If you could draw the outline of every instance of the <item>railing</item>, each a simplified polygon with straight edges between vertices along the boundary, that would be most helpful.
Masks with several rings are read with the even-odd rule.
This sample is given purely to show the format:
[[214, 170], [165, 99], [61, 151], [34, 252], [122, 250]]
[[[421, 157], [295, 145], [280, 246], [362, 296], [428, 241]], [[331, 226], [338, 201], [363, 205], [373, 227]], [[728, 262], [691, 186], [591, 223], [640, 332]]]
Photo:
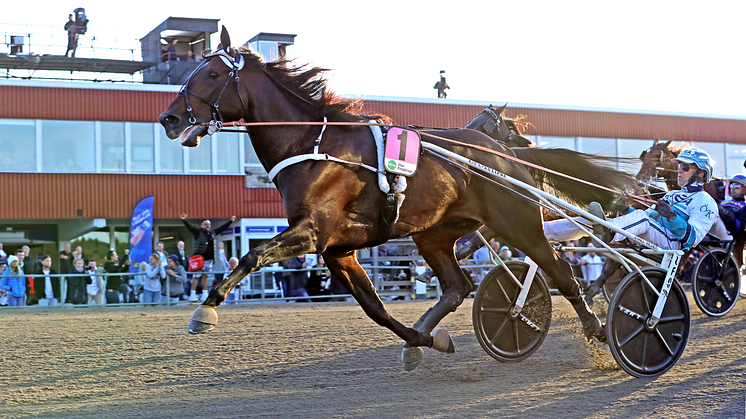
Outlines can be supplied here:
[[[443, 293], [436, 277], [429, 285], [420, 284], [413, 278], [418, 274], [416, 266], [427, 268], [422, 259], [415, 256], [409, 257], [390, 257], [394, 261], [409, 260], [418, 266], [378, 265], [364, 264], [364, 268], [372, 280], [377, 293], [384, 299], [402, 297], [411, 299], [422, 298], [440, 298]], [[294, 297], [285, 295], [275, 280], [275, 273], [309, 272], [329, 269], [322, 268], [288, 269], [268, 267], [251, 274], [238, 285], [239, 299], [225, 301], [230, 304], [253, 303], [270, 303], [296, 301], [300, 299], [319, 300], [323, 299], [350, 298], [351, 294], [330, 294]], [[121, 284], [126, 285], [135, 290], [136, 296], [141, 296], [145, 273], [112, 273], [97, 272], [93, 273], [43, 275], [35, 274], [24, 274], [24, 278], [44, 281], [47, 276], [59, 282], [60, 294], [58, 307], [68, 306], [81, 307], [90, 306], [86, 304], [72, 304], [67, 302], [68, 280], [75, 277], [88, 278], [95, 276], [109, 277], [114, 276], [121, 276]], [[152, 302], [104, 303], [108, 306], [143, 306], [184, 304], [188, 301], [173, 302], [169, 297], [164, 301]], [[480, 274], [477, 281], [490, 269], [496, 265], [461, 265], [462, 268], [470, 269]], [[186, 272], [196, 281], [203, 274], [213, 275], [218, 274], [228, 275], [230, 271], [214, 271], [208, 272]], [[395, 278], [387, 277], [389, 271], [411, 270], [412, 274], [406, 277], [399, 278], [399, 272], [395, 272]], [[170, 281], [165, 280], [165, 294], [170, 296]], [[417, 293], [417, 287], [425, 288], [424, 293]], [[388, 257], [381, 257], [382, 262], [388, 262]], [[106, 293], [106, 283], [102, 289]]]

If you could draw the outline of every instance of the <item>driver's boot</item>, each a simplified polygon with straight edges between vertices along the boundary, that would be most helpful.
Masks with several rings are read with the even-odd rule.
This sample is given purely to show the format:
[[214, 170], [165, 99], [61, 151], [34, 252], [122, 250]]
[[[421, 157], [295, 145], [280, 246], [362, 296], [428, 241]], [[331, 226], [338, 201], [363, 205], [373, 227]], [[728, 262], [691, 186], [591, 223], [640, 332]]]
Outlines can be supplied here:
[[[609, 243], [613, 238], [614, 232], [600, 224], [593, 223], [593, 234], [599, 238], [605, 243]], [[605, 221], [606, 219], [603, 209], [600, 203], [594, 201], [590, 203], [588, 208], [588, 212], [595, 216]], [[604, 247], [594, 239], [593, 242], [595, 246]]]

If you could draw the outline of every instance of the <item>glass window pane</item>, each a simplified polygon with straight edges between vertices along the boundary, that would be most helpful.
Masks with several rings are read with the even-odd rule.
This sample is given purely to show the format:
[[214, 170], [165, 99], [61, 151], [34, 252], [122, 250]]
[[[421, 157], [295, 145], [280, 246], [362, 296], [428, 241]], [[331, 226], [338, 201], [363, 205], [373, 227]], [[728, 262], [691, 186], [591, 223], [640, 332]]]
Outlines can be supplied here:
[[130, 129], [131, 131], [131, 170], [134, 172], [154, 172], [154, 127], [152, 123], [131, 123]]
[[250, 138], [248, 133], [241, 134], [245, 145], [244, 149], [245, 153], [244, 160], [246, 164], [255, 164], [259, 165], [261, 164], [257, 156]]
[[42, 160], [43, 172], [95, 172], [95, 165], [94, 123], [89, 121], [42, 121]]
[[120, 122], [101, 122], [101, 136], [102, 158], [102, 170], [105, 171], [123, 172], [125, 168], [124, 165], [124, 123]]
[[744, 169], [744, 162], [746, 159], [746, 144], [726, 144], [727, 162], [727, 177], [730, 178], [737, 174], [742, 174], [746, 173]]
[[603, 156], [616, 157], [616, 140], [607, 138], [594, 138], [584, 137], [580, 139], [580, 149], [583, 153]]
[[725, 162], [725, 143], [699, 142], [693, 142], [692, 146], [700, 148], [706, 151], [710, 155], [713, 160], [714, 168], [713, 176], [720, 177], [726, 177]]
[[0, 120], [0, 171], [36, 171], [36, 166], [35, 121], [31, 120]]
[[201, 138], [199, 147], [191, 148], [189, 152], [189, 172], [211, 172], [211, 136], [206, 136]]
[[564, 148], [568, 149], [575, 150], [575, 137], [560, 137], [544, 136], [540, 136], [535, 144], [537, 147], [548, 148]]
[[183, 149], [178, 139], [173, 141], [167, 138], [163, 130], [159, 130], [158, 140], [160, 145], [160, 173], [183, 173], [184, 170], [183, 165]]
[[214, 138], [217, 143], [217, 151], [218, 173], [240, 173], [239, 168], [239, 161], [238, 144], [240, 133], [224, 132], [220, 132], [213, 135]]

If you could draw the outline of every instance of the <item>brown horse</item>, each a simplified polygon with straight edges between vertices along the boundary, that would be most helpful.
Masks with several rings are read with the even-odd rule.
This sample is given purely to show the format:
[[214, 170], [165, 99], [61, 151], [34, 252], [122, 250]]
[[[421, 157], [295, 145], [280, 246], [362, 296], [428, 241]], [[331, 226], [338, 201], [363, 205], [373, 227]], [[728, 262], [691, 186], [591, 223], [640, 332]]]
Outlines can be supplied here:
[[[249, 137], [264, 168], [269, 171], [288, 157], [311, 153], [317, 143], [321, 152], [344, 162], [307, 160], [285, 167], [273, 179], [283, 199], [290, 226], [268, 242], [249, 251], [228, 278], [213, 286], [206, 301], [195, 311], [188, 329], [192, 334], [212, 330], [218, 322], [215, 309], [245, 276], [270, 264], [308, 253], [322, 254], [330, 270], [351, 293], [369, 317], [407, 342], [401, 358], [409, 370], [421, 362], [423, 346], [446, 352], [454, 352], [452, 339], [442, 328], [430, 334], [444, 316], [456, 309], [473, 289], [473, 282], [464, 274], [454, 255], [455, 240], [485, 224], [527, 255], [554, 279], [560, 292], [572, 303], [588, 334], [605, 340], [604, 327], [584, 302], [570, 266], [559, 258], [545, 238], [539, 208], [528, 200], [517, 197], [521, 191], [496, 177], [496, 184], [475, 175], [458, 164], [445, 162], [428, 153], [421, 155], [416, 175], [410, 177], [397, 220], [388, 225], [383, 218], [382, 204], [386, 196], [379, 188], [377, 174], [363, 166], [377, 166], [375, 139], [369, 126], [287, 126], [285, 122], [367, 122], [372, 117], [356, 113], [361, 101], [341, 99], [328, 91], [320, 68], [296, 67], [287, 62], [266, 63], [250, 50], [232, 48], [227, 31], [223, 27], [219, 49], [204, 55], [205, 59], [191, 75], [180, 92], [159, 119], [170, 139], [181, 137], [182, 146], [198, 147], [200, 137], [212, 133], [223, 120], [274, 123], [248, 126]], [[411, 328], [402, 324], [388, 313], [363, 268], [357, 263], [355, 250], [411, 235], [425, 261], [437, 272], [444, 296]], [[514, 154], [480, 132], [462, 129], [421, 133], [436, 136], [431, 142], [534, 186], [534, 178], [524, 165], [471, 147], [452, 144], [452, 140]], [[558, 170], [573, 168], [593, 174], [594, 181], [614, 187], [634, 181], [630, 176], [596, 163], [580, 153], [563, 155], [555, 165]], [[586, 186], [565, 187], [564, 180], [555, 180], [565, 194], [581, 202], [598, 199], [599, 192]], [[538, 176], [552, 184], [553, 176]]]
[[465, 128], [477, 130], [486, 134], [497, 141], [504, 143], [508, 147], [532, 147], [531, 141], [523, 136], [521, 131], [532, 124], [525, 120], [524, 116], [520, 115], [514, 119], [503, 116], [507, 104], [498, 109], [491, 105], [483, 110], [479, 115], [468, 123]]

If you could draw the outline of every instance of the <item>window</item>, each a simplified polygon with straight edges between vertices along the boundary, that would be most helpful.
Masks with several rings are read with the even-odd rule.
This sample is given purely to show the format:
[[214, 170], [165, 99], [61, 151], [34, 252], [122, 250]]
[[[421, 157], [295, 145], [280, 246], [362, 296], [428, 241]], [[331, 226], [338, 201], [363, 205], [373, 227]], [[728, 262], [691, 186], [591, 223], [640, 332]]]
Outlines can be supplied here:
[[257, 165], [262, 166], [255, 151], [252, 143], [250, 138], [248, 134], [241, 134], [243, 138], [245, 144], [244, 151], [245, 155], [244, 158], [245, 164], [250, 165]]
[[239, 166], [239, 140], [241, 133], [225, 132], [220, 132], [212, 135], [216, 142], [217, 150], [218, 173], [240, 173]]
[[154, 172], [154, 125], [151, 123], [131, 123], [130, 130], [131, 134], [131, 170], [134, 172]]
[[616, 139], [602, 138], [593, 138], [583, 137], [579, 139], [579, 150], [584, 153], [597, 155], [601, 156], [616, 157], [617, 153], [616, 146]]
[[94, 123], [89, 121], [42, 121], [42, 164], [44, 172], [95, 172], [95, 165]]
[[160, 173], [184, 173], [184, 167], [183, 150], [178, 139], [173, 141], [167, 138], [163, 130], [159, 130], [158, 138], [160, 149]]
[[101, 122], [102, 170], [106, 172], [123, 172], [125, 169], [125, 158], [124, 123], [120, 122]]
[[212, 171], [211, 156], [211, 143], [212, 139], [211, 136], [205, 136], [200, 139], [200, 144], [198, 147], [190, 148], [189, 153], [189, 172], [208, 173]]
[[564, 148], [574, 150], [576, 150], [575, 143], [575, 138], [571, 137], [561, 137], [541, 136], [537, 136], [537, 139], [535, 145], [542, 148]]
[[31, 120], [2, 120], [0, 123], [0, 171], [36, 171], [36, 151], [35, 128], [35, 121]]
[[727, 160], [726, 164], [727, 174], [728, 179], [737, 174], [742, 174], [746, 172], [744, 166], [746, 158], [746, 144], [726, 144], [726, 152]]

